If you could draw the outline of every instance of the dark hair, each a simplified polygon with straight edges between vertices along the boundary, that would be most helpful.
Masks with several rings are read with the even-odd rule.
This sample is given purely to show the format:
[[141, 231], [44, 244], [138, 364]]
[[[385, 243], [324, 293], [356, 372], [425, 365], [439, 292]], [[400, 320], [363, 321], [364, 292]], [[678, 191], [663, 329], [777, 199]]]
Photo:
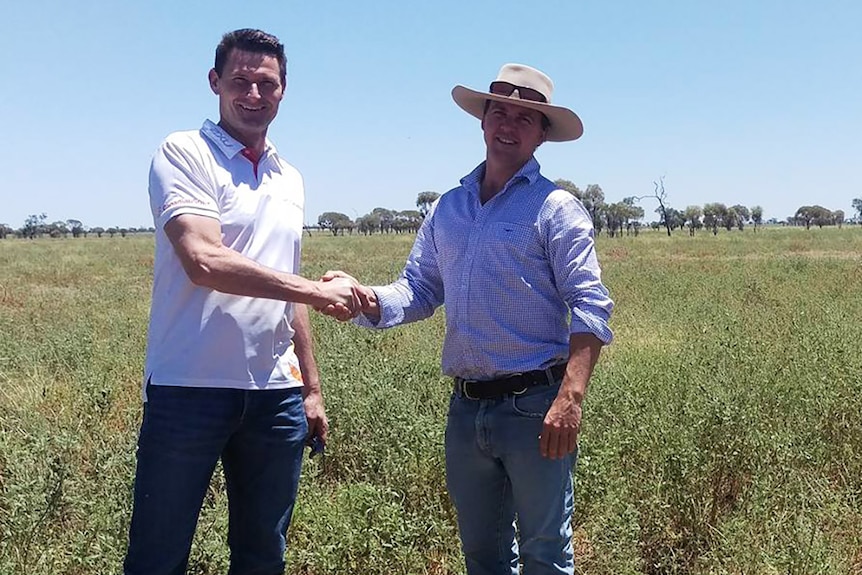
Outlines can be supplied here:
[[[550, 121], [545, 114], [540, 112], [541, 118], [541, 126], [543, 130], [547, 130], [551, 125]], [[487, 112], [489, 108], [492, 101], [491, 99], [486, 99], [484, 104], [483, 117]]]
[[232, 50], [237, 49], [248, 52], [269, 55], [275, 57], [279, 63], [281, 84], [286, 86], [286, 57], [283, 44], [279, 41], [277, 37], [257, 29], [241, 29], [225, 33], [216, 49], [214, 69], [220, 78], [227, 60]]

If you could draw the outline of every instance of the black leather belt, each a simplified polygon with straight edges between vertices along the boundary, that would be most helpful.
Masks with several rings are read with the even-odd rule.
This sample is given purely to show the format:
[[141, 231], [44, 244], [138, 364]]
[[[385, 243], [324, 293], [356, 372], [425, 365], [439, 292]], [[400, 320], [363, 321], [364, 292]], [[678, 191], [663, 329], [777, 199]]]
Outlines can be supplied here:
[[486, 399], [494, 399], [512, 394], [516, 395], [523, 393], [529, 388], [540, 385], [550, 385], [562, 377], [566, 369], [566, 363], [555, 365], [544, 370], [538, 370], [516, 374], [492, 380], [467, 380], [460, 378], [454, 378], [454, 392], [457, 396], [475, 400]]

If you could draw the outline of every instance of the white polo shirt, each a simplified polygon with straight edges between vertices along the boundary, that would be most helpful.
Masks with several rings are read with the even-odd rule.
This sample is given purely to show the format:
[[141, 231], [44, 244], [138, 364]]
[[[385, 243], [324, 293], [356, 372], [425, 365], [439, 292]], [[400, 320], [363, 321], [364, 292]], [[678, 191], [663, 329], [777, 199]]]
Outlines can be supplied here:
[[298, 273], [303, 220], [304, 196], [303, 181], [298, 171], [280, 158], [269, 141], [257, 167], [241, 153], [245, 147], [208, 119], [199, 131], [176, 132], [168, 136], [153, 156], [149, 180], [150, 202], [156, 228], [154, 278], [144, 380], [156, 385], [250, 389], [270, 389], [302, 386], [302, 379], [292, 340], [292, 304], [281, 301], [230, 295], [192, 284], [163, 229], [174, 216], [188, 213], [220, 220], [224, 245], [263, 265], [283, 272]]

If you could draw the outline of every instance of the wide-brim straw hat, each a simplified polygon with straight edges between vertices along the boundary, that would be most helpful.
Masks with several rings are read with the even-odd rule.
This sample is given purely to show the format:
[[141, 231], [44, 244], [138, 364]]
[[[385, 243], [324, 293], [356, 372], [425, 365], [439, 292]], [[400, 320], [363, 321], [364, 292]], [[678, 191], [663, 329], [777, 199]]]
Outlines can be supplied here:
[[[583, 125], [579, 117], [571, 109], [551, 104], [554, 87], [552, 80], [542, 72], [529, 66], [509, 63], [502, 66], [495, 81], [507, 82], [517, 88], [507, 96], [474, 90], [457, 84], [452, 91], [452, 96], [457, 105], [476, 118], [482, 119], [487, 99], [514, 104], [539, 111], [547, 117], [550, 123], [546, 138], [547, 141], [570, 141], [578, 139], [583, 133]], [[544, 96], [547, 103], [522, 98], [518, 88], [529, 88], [538, 92]]]

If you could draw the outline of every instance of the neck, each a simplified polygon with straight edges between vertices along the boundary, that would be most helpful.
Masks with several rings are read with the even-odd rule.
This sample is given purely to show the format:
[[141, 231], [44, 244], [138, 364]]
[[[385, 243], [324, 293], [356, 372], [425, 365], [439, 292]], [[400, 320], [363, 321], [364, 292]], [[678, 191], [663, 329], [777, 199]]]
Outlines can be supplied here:
[[486, 163], [485, 170], [480, 189], [480, 201], [484, 204], [499, 193], [500, 193], [506, 184], [525, 164], [516, 165], [504, 164], [493, 161], [491, 157], [486, 157]]
[[266, 138], [266, 132], [265, 128], [262, 132], [255, 132], [251, 133], [238, 130], [234, 128], [221, 119], [218, 124], [223, 130], [236, 140], [254, 152], [258, 156], [262, 155], [265, 148]]

